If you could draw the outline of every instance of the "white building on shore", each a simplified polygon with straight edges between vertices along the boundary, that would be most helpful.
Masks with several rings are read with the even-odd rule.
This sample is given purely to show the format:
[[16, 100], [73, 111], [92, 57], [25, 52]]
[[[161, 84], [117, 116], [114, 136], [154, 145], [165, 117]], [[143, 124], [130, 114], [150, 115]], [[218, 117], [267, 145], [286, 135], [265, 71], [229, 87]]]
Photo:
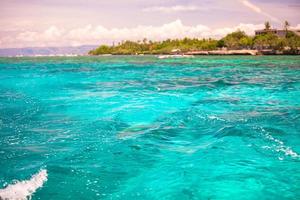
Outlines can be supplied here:
[[[268, 33], [272, 33], [278, 36], [279, 37], [285, 37], [287, 32], [286, 30], [282, 29], [263, 29], [261, 30], [257, 30], [255, 31], [255, 35], [260, 35]], [[294, 32], [295, 34], [300, 35], [300, 30], [288, 30]]]

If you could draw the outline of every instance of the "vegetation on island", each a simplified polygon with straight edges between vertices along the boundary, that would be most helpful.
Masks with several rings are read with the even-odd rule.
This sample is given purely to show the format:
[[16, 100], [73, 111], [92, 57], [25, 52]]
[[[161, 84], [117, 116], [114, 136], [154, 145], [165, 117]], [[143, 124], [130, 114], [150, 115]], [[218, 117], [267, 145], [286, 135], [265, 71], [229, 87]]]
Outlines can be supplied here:
[[145, 39], [141, 41], [124, 41], [112, 46], [102, 45], [88, 53], [91, 55], [98, 55], [105, 54], [124, 55], [147, 54], [169, 54], [179, 52], [183, 53], [197, 51], [205, 51], [223, 49], [225, 48], [231, 50], [251, 49], [262, 50], [275, 50], [284, 51], [288, 53], [299, 53], [300, 45], [300, 36], [289, 29], [290, 25], [286, 20], [284, 26], [284, 30], [286, 30], [286, 37], [280, 37], [268, 30], [271, 30], [271, 26], [269, 22], [265, 22], [265, 33], [260, 35], [252, 36], [247, 35], [244, 31], [238, 30], [225, 36], [219, 40], [209, 38], [209, 39], [188, 38], [180, 39], [169, 39], [162, 41], [153, 41]]

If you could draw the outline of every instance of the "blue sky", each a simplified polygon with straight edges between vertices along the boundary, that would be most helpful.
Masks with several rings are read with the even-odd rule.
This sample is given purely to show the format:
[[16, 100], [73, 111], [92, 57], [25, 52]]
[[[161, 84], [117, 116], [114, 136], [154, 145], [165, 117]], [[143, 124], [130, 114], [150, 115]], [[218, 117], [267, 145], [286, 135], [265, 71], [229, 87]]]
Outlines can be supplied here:
[[189, 36], [192, 37], [220, 37], [232, 30], [239, 28], [244, 30], [250, 34], [255, 28], [260, 28], [266, 20], [270, 21], [275, 27], [281, 27], [284, 20], [288, 20], [296, 28], [300, 22], [300, 0], [294, 0], [208, 0], [150, 0], [67, 0], [2, 0], [0, 3], [0, 47], [50, 46], [110, 43], [117, 40], [132, 39], [136, 40], [146, 37], [159, 40], [160, 39]]

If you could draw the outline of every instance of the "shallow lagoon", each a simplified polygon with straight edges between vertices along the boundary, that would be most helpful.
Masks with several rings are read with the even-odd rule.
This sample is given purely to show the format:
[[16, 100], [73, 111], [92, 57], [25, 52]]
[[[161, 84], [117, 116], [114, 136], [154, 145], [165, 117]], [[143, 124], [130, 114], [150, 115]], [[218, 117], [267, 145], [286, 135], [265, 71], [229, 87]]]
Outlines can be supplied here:
[[215, 56], [175, 59], [159, 59], [153, 56], [112, 56], [106, 57], [45, 58], [0, 58], [0, 187], [3, 188], [17, 180], [29, 180], [32, 175], [42, 170], [47, 170], [48, 180], [33, 195], [31, 199], [214, 199], [297, 199], [300, 195], [300, 56], [264, 56], [260, 57], [236, 56]]

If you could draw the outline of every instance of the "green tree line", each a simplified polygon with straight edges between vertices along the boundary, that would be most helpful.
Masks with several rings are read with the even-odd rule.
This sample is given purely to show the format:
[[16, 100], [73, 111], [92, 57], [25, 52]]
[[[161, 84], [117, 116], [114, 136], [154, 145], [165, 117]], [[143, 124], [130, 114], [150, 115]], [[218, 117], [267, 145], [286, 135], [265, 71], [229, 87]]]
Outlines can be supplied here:
[[299, 51], [300, 45], [300, 36], [293, 32], [289, 30], [289, 23], [286, 21], [284, 25], [286, 32], [285, 37], [280, 37], [270, 31], [271, 27], [269, 22], [265, 22], [265, 33], [260, 35], [252, 36], [247, 35], [244, 31], [238, 30], [232, 33], [228, 34], [220, 40], [212, 39], [185, 38], [181, 39], [169, 39], [162, 41], [153, 41], [145, 39], [142, 41], [124, 41], [112, 46], [102, 45], [88, 53], [91, 55], [112, 54], [123, 55], [146, 54], [169, 54], [177, 50], [183, 53], [191, 51], [201, 51], [216, 50], [222, 48], [232, 49], [236, 50], [243, 49], [266, 49], [286, 51], [293, 53]]

